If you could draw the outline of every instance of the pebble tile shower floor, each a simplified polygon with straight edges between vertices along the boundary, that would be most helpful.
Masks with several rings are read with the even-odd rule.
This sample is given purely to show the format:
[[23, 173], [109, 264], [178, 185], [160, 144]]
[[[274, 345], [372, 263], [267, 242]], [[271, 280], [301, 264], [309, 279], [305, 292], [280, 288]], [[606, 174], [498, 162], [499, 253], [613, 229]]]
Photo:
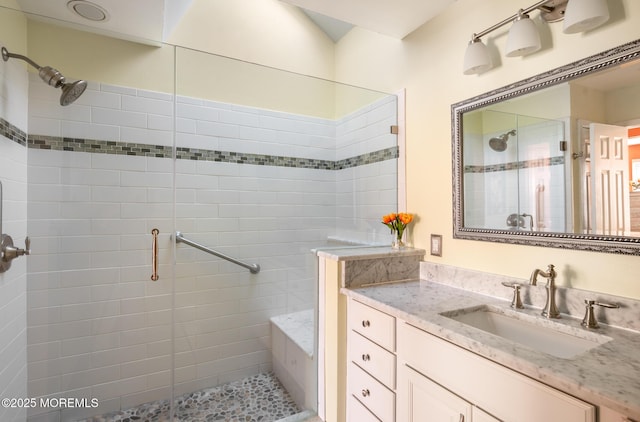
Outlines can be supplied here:
[[[272, 372], [257, 375], [220, 386], [186, 394], [176, 399], [176, 405], [174, 421], [179, 422], [213, 421], [236, 422], [273, 422], [295, 414], [300, 411], [293, 400]], [[134, 408], [85, 419], [77, 422], [169, 422], [169, 400], [163, 400], [144, 404]]]

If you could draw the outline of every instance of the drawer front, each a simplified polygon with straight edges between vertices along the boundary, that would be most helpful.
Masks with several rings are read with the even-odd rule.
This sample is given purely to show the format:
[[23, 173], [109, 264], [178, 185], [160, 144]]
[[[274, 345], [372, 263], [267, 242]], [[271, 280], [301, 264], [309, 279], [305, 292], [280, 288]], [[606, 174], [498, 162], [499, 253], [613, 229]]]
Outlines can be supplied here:
[[348, 319], [349, 328], [359, 333], [388, 350], [394, 352], [395, 350], [395, 318], [382, 312], [353, 300], [349, 300]]
[[395, 355], [385, 349], [370, 341], [356, 332], [350, 330], [348, 340], [349, 360], [355, 363], [389, 388], [395, 390], [396, 379], [395, 375], [396, 369], [396, 360]]
[[595, 422], [595, 408], [591, 405], [461, 348], [405, 323], [400, 323], [398, 329], [398, 359], [477, 406], [486, 410], [501, 420], [525, 422], [555, 421], [572, 422]]
[[353, 363], [350, 362], [348, 376], [348, 393], [355, 397], [377, 417], [383, 422], [393, 422], [395, 419], [395, 394], [359, 367]]
[[350, 395], [348, 398], [347, 411], [347, 421], [360, 422], [380, 422], [380, 420], [369, 411], [362, 403], [353, 396]]

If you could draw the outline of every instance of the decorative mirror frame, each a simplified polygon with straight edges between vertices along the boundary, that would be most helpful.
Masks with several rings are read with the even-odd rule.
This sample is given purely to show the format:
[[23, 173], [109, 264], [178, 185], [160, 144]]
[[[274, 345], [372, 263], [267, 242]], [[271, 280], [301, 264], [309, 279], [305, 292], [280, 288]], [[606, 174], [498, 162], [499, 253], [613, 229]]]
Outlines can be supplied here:
[[533, 92], [620, 64], [640, 58], [640, 39], [543, 73], [451, 105], [452, 133], [453, 203], [453, 218], [454, 222], [453, 237], [457, 239], [463, 239], [535, 246], [562, 248], [632, 255], [640, 255], [640, 237], [632, 237], [552, 232], [534, 232], [473, 228], [464, 227], [463, 179], [462, 122], [463, 113]]

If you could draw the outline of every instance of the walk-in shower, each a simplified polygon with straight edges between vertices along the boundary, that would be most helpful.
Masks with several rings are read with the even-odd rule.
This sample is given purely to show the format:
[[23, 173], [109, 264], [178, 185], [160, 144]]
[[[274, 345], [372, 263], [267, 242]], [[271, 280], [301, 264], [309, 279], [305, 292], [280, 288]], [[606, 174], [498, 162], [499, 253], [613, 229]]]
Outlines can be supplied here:
[[68, 83], [63, 75], [56, 69], [49, 66], [42, 67], [29, 58], [19, 54], [11, 53], [4, 47], [1, 48], [2, 57], [5, 62], [9, 60], [9, 58], [16, 58], [26, 62], [38, 70], [39, 77], [47, 84], [55, 88], [61, 88], [62, 92], [59, 102], [61, 106], [66, 106], [72, 103], [80, 97], [84, 92], [86, 90], [87, 84], [84, 80], [78, 80], [74, 82]]
[[[104, 70], [117, 59], [122, 68], [139, 69], [140, 59], [117, 51], [130, 52], [131, 44], [108, 39], [109, 49], [92, 46], [96, 38], [73, 35], [63, 39], [30, 36], [28, 51], [80, 50], [99, 72], [81, 71], [90, 82], [86, 95], [71, 108], [60, 109], [58, 95], [18, 61], [1, 62], [0, 75], [10, 97], [1, 117], [17, 128], [15, 140], [0, 135], [0, 178], [4, 183], [5, 208], [3, 229], [21, 240], [30, 235], [32, 255], [14, 260], [11, 270], [0, 274], [2, 284], [14, 279], [23, 289], [12, 303], [22, 304], [22, 334], [7, 350], [16, 350], [16, 360], [5, 365], [17, 378], [3, 394], [10, 397], [76, 398], [89, 406], [0, 409], [0, 420], [88, 421], [133, 419], [193, 422], [207, 420], [275, 421], [298, 413], [309, 414], [317, 409], [317, 269], [312, 249], [336, 243], [388, 243], [388, 230], [378, 222], [381, 215], [397, 209], [398, 146], [389, 126], [397, 125], [397, 97], [173, 46], [159, 56], [159, 81], [140, 74], [118, 75], [117, 85]], [[22, 108], [26, 123], [5, 112]], [[46, 24], [32, 22], [30, 32]], [[20, 177], [12, 175], [20, 164]], [[214, 256], [213, 251], [236, 262]]]

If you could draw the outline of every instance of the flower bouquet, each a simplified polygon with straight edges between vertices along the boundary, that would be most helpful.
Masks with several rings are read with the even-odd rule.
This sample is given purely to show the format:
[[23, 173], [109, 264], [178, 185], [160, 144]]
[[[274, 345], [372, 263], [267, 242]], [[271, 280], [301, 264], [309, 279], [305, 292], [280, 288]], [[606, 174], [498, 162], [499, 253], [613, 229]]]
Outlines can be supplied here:
[[386, 225], [390, 229], [393, 236], [392, 247], [396, 248], [400, 248], [404, 246], [403, 240], [402, 240], [405, 228], [413, 221], [413, 214], [407, 213], [392, 213], [386, 215], [382, 217], [382, 223]]

